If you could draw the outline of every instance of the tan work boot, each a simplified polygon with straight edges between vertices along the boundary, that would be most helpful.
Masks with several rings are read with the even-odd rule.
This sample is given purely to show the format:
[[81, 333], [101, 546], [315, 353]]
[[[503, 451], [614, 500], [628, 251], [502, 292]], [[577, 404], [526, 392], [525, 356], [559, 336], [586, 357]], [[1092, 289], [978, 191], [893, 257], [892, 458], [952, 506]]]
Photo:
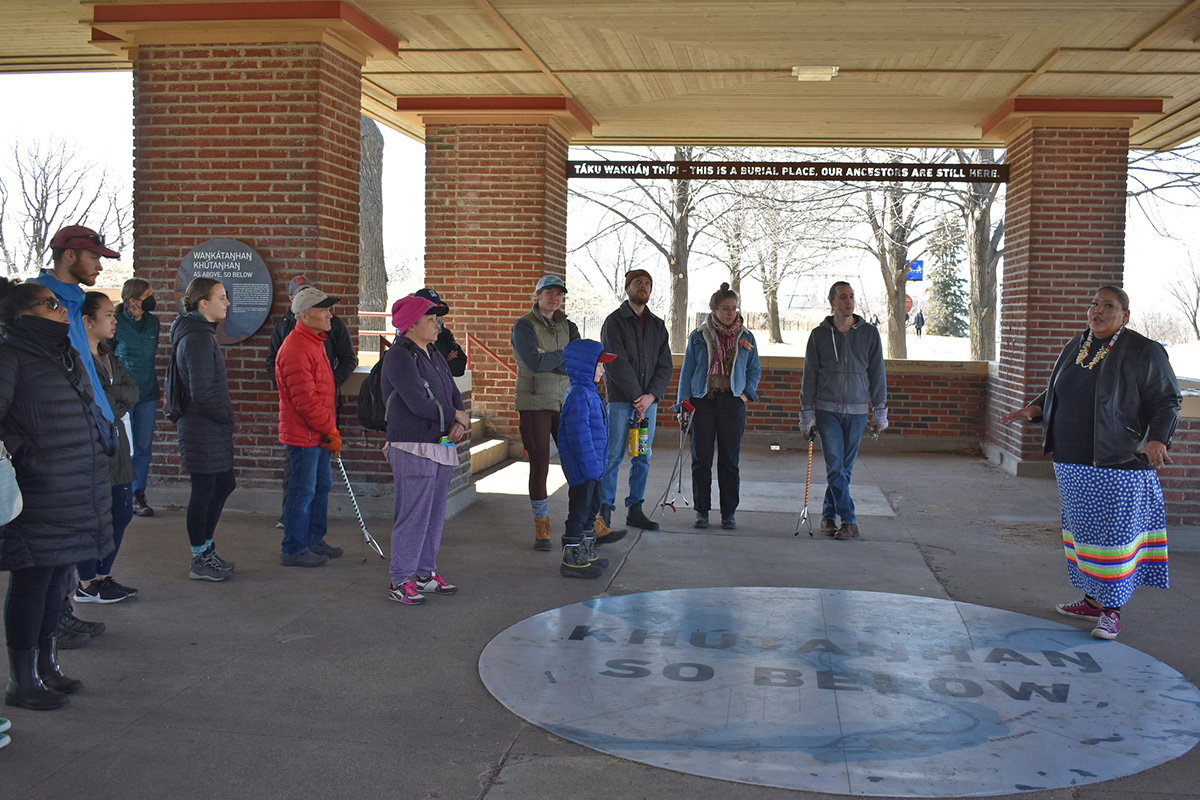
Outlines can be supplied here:
[[627, 529], [622, 529], [614, 531], [605, 522], [602, 514], [597, 514], [594, 521], [595, 543], [600, 545], [612, 543], [624, 538], [627, 533]]
[[552, 547], [550, 536], [551, 528], [551, 522], [549, 517], [535, 517], [535, 538], [534, 549], [540, 551], [550, 551]]
[[844, 523], [833, 537], [836, 540], [848, 540], [858, 538], [859, 534], [859, 525], [851, 523]]
[[834, 537], [838, 530], [836, 521], [833, 519], [828, 519], [822, 518], [819, 524], [820, 531], [827, 537]]

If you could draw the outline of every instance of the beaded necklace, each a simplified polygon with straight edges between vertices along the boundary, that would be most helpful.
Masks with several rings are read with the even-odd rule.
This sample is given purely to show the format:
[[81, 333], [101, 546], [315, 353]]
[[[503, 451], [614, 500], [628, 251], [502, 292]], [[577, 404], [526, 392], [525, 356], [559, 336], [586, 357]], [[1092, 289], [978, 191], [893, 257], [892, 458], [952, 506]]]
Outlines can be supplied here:
[[1091, 370], [1101, 361], [1107, 356], [1115, 344], [1124, 328], [1123, 325], [1113, 336], [1109, 342], [1098, 350], [1089, 363], [1084, 363], [1088, 355], [1089, 350], [1093, 341], [1093, 335], [1090, 329], [1087, 336], [1083, 342], [1075, 363], [1087, 370]]

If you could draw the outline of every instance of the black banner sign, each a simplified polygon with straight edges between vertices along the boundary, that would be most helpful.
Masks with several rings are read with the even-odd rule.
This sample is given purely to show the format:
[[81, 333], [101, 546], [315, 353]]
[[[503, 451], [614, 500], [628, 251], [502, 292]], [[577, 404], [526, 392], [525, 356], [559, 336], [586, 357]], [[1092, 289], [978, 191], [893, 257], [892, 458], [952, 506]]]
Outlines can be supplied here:
[[791, 162], [643, 161], [567, 161], [567, 178], [699, 180], [765, 180], [933, 183], [1000, 183], [1008, 181], [1009, 167], [1003, 164], [976, 165], [958, 164]]

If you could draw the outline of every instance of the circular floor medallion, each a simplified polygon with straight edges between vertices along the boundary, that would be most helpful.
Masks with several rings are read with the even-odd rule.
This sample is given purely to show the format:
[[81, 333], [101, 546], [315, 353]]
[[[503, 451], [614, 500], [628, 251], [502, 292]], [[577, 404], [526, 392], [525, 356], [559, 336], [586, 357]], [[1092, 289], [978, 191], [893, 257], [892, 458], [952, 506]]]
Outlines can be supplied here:
[[515, 714], [565, 739], [622, 758], [696, 775], [752, 784], [850, 795], [931, 797], [996, 795], [1083, 785], [1132, 774], [1181, 756], [1200, 740], [1200, 690], [1169, 666], [1123, 644], [1091, 638], [1087, 622], [1074, 626], [961, 602], [869, 592], [744, 587], [670, 590], [606, 597], [548, 611], [517, 623], [491, 640], [480, 657], [480, 674], [489, 691]]

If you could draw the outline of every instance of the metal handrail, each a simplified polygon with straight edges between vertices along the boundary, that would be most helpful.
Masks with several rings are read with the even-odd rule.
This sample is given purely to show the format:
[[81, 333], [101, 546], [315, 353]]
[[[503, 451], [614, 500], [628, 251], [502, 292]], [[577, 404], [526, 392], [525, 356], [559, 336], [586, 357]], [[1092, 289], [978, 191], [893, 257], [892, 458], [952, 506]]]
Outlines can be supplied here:
[[500, 355], [483, 343], [471, 333], [467, 332], [466, 337], [468, 348], [468, 359], [470, 359], [470, 351], [476, 346], [497, 363], [514, 378], [517, 377], [517, 371], [503, 359]]

